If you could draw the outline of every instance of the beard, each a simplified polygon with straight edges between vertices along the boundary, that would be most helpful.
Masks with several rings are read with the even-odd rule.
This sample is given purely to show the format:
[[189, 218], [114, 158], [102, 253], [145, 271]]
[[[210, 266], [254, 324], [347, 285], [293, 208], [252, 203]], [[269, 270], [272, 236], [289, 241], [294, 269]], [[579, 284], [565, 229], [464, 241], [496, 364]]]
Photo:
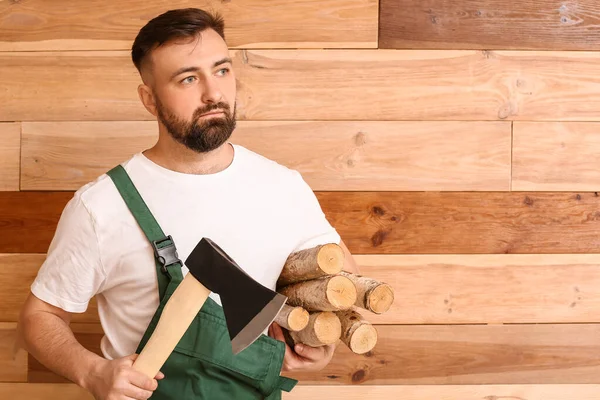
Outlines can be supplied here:
[[[216, 149], [226, 142], [230, 137], [236, 126], [236, 108], [235, 103], [233, 112], [231, 112], [229, 105], [223, 102], [216, 103], [200, 108], [196, 109], [190, 121], [186, 121], [180, 118], [163, 106], [159, 99], [155, 96], [158, 120], [165, 126], [167, 130], [174, 139], [188, 148], [199, 153], [205, 153]], [[205, 120], [200, 120], [201, 115], [214, 110], [221, 110], [225, 113], [223, 117], [212, 117]]]

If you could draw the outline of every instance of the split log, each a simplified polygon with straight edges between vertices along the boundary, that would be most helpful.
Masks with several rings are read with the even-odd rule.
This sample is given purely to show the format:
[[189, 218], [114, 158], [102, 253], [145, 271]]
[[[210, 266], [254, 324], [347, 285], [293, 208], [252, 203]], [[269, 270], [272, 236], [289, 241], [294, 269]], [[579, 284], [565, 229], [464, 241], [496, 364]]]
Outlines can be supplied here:
[[293, 331], [299, 331], [305, 328], [309, 321], [309, 314], [306, 310], [301, 307], [292, 307], [286, 304], [285, 304], [280, 312], [275, 319], [275, 322], [282, 327], [288, 330]]
[[293, 349], [295, 344], [300, 343], [313, 347], [318, 347], [334, 343], [340, 339], [342, 329], [340, 320], [334, 312], [316, 312], [310, 313], [308, 325], [302, 330], [297, 332], [291, 331], [287, 331], [284, 335], [289, 346]]
[[345, 257], [343, 250], [338, 244], [332, 243], [320, 245], [293, 253], [287, 259], [278, 279], [277, 286], [280, 287], [288, 285], [292, 283], [314, 279], [321, 277], [335, 275], [342, 271]]
[[356, 288], [352, 280], [347, 277], [336, 275], [292, 284], [278, 289], [278, 292], [289, 298], [286, 303], [292, 306], [298, 306], [310, 311], [336, 311], [348, 309], [356, 302], [357, 294]]
[[349, 273], [343, 270], [340, 275], [348, 278], [355, 284], [357, 295], [355, 306], [365, 309], [377, 314], [381, 314], [389, 310], [394, 300], [394, 291], [390, 285], [361, 275]]
[[354, 310], [338, 311], [336, 314], [340, 320], [342, 332], [341, 335], [341, 341], [346, 344], [351, 351], [357, 354], [363, 354], [373, 349], [377, 342], [377, 331], [373, 325], [362, 317], [363, 316]]

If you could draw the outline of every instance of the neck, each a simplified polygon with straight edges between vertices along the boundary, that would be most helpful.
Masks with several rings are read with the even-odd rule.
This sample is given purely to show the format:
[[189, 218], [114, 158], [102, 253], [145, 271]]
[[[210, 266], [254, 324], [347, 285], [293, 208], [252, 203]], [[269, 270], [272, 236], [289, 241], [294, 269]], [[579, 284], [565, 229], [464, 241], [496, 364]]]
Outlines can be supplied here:
[[167, 169], [182, 173], [191, 174], [208, 174], [217, 173], [227, 168], [231, 163], [233, 159], [234, 153], [233, 147], [227, 142], [216, 149], [206, 153], [199, 153], [189, 149], [182, 144], [171, 138], [166, 138], [161, 134], [157, 143], [151, 148], [142, 152], [146, 157], [155, 163]]

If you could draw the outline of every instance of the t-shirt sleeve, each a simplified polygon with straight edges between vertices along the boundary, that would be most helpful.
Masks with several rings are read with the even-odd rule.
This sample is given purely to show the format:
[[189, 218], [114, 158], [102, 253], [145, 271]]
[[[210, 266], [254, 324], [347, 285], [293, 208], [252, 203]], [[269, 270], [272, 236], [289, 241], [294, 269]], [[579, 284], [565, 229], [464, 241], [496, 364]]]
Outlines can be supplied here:
[[299, 172], [296, 171], [298, 182], [295, 195], [298, 197], [293, 201], [297, 205], [298, 227], [298, 245], [294, 251], [297, 251], [317, 246], [318, 245], [330, 243], [340, 243], [341, 238], [335, 228], [331, 225], [323, 211], [317, 197], [312, 189], [303, 178]]
[[100, 289], [105, 279], [94, 222], [80, 196], [76, 193], [74, 198], [69, 201], [62, 213], [46, 257], [31, 287], [31, 291], [35, 296], [44, 301], [68, 312], [79, 313], [86, 311], [89, 301]]

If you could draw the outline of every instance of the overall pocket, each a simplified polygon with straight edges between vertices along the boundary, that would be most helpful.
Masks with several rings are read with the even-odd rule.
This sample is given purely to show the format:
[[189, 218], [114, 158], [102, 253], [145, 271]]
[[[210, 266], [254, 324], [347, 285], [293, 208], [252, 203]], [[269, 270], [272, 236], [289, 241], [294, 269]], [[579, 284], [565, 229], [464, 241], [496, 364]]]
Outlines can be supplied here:
[[285, 351], [284, 343], [263, 334], [251, 345], [236, 355], [232, 352], [230, 339], [222, 309], [213, 300], [209, 298], [188, 329], [173, 352], [200, 360], [205, 364], [203, 368], [208, 368], [212, 369], [208, 374], [219, 374], [229, 380], [227, 383], [228, 391], [232, 389], [232, 379], [245, 390], [256, 391], [265, 397], [269, 395], [278, 387], [281, 368]]

